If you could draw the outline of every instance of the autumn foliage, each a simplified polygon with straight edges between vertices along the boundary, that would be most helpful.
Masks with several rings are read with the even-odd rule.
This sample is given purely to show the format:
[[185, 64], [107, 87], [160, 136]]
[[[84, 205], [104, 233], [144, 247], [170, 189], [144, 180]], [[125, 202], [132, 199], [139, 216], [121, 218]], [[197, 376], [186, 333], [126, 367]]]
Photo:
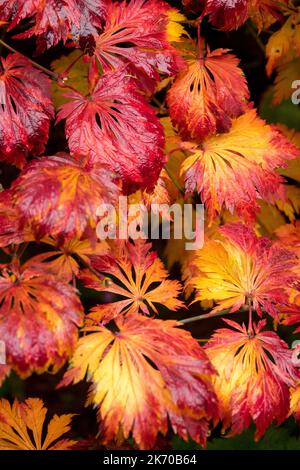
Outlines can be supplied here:
[[[144, 450], [170, 446], [174, 435], [187, 442], [194, 441], [202, 447], [219, 435], [232, 437], [255, 425], [253, 440], [260, 440], [271, 426], [300, 418], [300, 368], [297, 341], [300, 323], [300, 128], [277, 118], [268, 120], [263, 107], [268, 98], [271, 111], [284, 102], [292, 105], [293, 82], [300, 79], [300, 5], [296, 0], [185, 0], [176, 2], [157, 0], [0, 0], [0, 343], [5, 345], [5, 361], [0, 366], [0, 450], [55, 450], [120, 448], [123, 444]], [[118, 205], [121, 197], [126, 198], [129, 207], [144, 203], [144, 218], [155, 212], [161, 225], [166, 221], [173, 227], [175, 222], [166, 205], [204, 204], [204, 246], [187, 251], [184, 236], [180, 240], [171, 229], [169, 240], [132, 238], [130, 230], [125, 238], [115, 235], [101, 240], [96, 228], [104, 215], [98, 212], [99, 205], [115, 207], [118, 221], [123, 218]], [[233, 49], [239, 33], [252, 48], [254, 64]], [[254, 85], [251, 68], [258, 62], [265, 85]], [[47, 396], [68, 397], [58, 411], [47, 403]], [[87, 417], [85, 407], [90, 407], [92, 431], [79, 423]], [[140, 217], [131, 213], [127, 224], [140, 224]], [[207, 328], [198, 329], [196, 321], [207, 320]], [[21, 385], [22, 393], [13, 392], [14, 381]]]

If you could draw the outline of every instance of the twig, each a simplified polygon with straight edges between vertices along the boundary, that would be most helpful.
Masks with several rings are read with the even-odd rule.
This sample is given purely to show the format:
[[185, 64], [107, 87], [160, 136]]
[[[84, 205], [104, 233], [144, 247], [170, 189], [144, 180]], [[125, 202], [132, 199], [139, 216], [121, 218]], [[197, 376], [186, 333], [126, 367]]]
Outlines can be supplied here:
[[246, 27], [248, 31], [255, 41], [260, 50], [263, 54], [265, 57], [265, 46], [259, 37], [256, 31], [252, 25], [251, 23], [247, 22], [246, 25]]
[[[213, 314], [211, 313], [201, 315], [180, 320], [180, 323], [183, 325], [197, 321], [201, 321], [207, 319], [213, 318], [226, 315], [233, 312], [230, 311], [230, 309], [226, 309], [221, 311], [220, 311]], [[245, 312], [249, 310], [249, 307], [247, 306], [242, 308], [236, 312], [234, 313], [240, 313]]]
[[1, 39], [0, 40], [0, 44], [11, 52], [19, 54], [26, 58], [26, 59], [30, 61], [31, 64], [35, 67], [39, 69], [50, 76], [53, 80], [58, 81], [59, 79], [59, 75], [46, 68], [39, 64], [34, 61], [18, 51]]

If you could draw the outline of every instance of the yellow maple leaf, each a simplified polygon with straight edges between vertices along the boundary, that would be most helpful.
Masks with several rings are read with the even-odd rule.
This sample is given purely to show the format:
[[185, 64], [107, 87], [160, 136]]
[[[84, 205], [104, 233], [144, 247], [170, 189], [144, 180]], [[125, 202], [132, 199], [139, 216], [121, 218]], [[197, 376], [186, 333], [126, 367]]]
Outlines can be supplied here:
[[274, 69], [278, 67], [279, 65], [288, 63], [300, 54], [300, 13], [289, 16], [289, 17], [280, 30], [274, 33], [269, 40], [266, 47], [266, 52], [268, 60], [266, 68], [268, 74], [271, 75]]
[[71, 414], [59, 416], [55, 415], [48, 424], [47, 433], [43, 439], [44, 427], [47, 411], [42, 400], [35, 398], [29, 398], [23, 403], [19, 403], [16, 399], [12, 406], [7, 400], [3, 399], [0, 402], [0, 450], [70, 450], [76, 443], [76, 441], [60, 438], [71, 429], [70, 425], [73, 415]]
[[220, 230], [223, 239], [211, 240], [207, 241], [202, 249], [197, 252], [190, 269], [192, 274], [191, 282], [196, 289], [195, 301], [212, 300], [218, 303], [211, 313], [215, 313], [227, 309], [234, 312], [247, 305], [249, 301], [253, 304], [253, 308], [261, 315], [263, 310], [275, 318], [282, 312], [282, 308], [290, 305], [290, 289], [298, 279], [297, 274], [293, 271], [298, 262], [296, 256], [288, 250], [283, 248], [263, 237], [257, 237], [252, 229], [240, 223], [231, 223], [223, 226]]

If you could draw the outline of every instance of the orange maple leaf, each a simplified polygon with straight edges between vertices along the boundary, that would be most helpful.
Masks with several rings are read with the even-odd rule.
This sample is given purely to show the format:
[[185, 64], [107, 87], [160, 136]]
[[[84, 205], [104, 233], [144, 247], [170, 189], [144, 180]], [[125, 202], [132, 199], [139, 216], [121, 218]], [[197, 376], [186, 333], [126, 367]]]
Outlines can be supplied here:
[[[125, 314], [141, 312], [145, 314], [157, 313], [156, 305], [160, 304], [171, 310], [176, 310], [185, 305], [177, 298], [182, 289], [179, 281], [167, 279], [168, 273], [162, 262], [157, 256], [155, 252], [150, 252], [151, 244], [147, 243], [143, 240], [136, 240], [135, 243], [126, 243], [118, 257], [110, 256], [106, 256], [99, 258], [92, 258], [92, 266], [97, 270], [108, 277], [105, 283], [101, 282], [96, 276], [86, 270], [79, 276], [86, 286], [104, 292], [108, 292], [123, 297], [110, 305], [115, 317], [121, 312]], [[106, 312], [109, 307], [107, 305], [104, 307]]]
[[108, 254], [109, 250], [109, 245], [104, 240], [94, 243], [90, 240], [86, 239], [81, 240], [74, 238], [64, 242], [63, 244], [59, 244], [56, 240], [51, 237], [47, 237], [40, 240], [44, 243], [53, 247], [53, 250], [44, 252], [29, 259], [24, 265], [24, 267], [36, 267], [50, 272], [66, 282], [70, 282], [74, 277], [79, 275], [80, 268], [78, 260], [82, 260], [85, 264], [90, 265], [90, 256], [102, 256]]
[[240, 115], [245, 110], [246, 102], [249, 97], [249, 93], [243, 72], [238, 66], [239, 60], [225, 49], [218, 49], [212, 52], [208, 52], [206, 57], [198, 58], [192, 54], [192, 59], [188, 60], [188, 68], [183, 70], [178, 76], [168, 93], [167, 100], [170, 112], [170, 116], [174, 125], [178, 126], [181, 134], [185, 139], [202, 139], [211, 134], [228, 131], [231, 126], [232, 118]]
[[299, 379], [299, 369], [292, 364], [292, 352], [286, 343], [280, 339], [276, 333], [268, 331], [264, 332], [261, 331], [265, 325], [265, 321], [260, 321], [254, 328], [254, 332], [250, 335], [245, 326], [241, 326], [234, 322], [225, 320], [233, 329], [226, 328], [217, 330], [206, 345], [206, 351], [218, 373], [213, 380], [220, 403], [220, 412], [224, 430], [230, 428], [230, 436], [238, 434], [249, 427], [252, 419], [256, 426], [255, 440], [260, 439], [274, 420], [279, 424], [287, 418], [289, 411], [289, 387], [294, 386]]
[[192, 270], [193, 275], [191, 282], [197, 290], [196, 300], [215, 300], [218, 305], [213, 309], [212, 313], [230, 308], [230, 312], [234, 312], [246, 305], [251, 301], [255, 310], [262, 316], [262, 309], [277, 319], [283, 308], [290, 305], [290, 288], [300, 280], [293, 268], [299, 263], [294, 254], [287, 250], [280, 247], [265, 237], [257, 237], [252, 229], [240, 223], [232, 223], [224, 225], [220, 230], [223, 240], [211, 240], [206, 242], [203, 249], [198, 251], [192, 264], [196, 266]]
[[35, 398], [29, 398], [23, 403], [19, 403], [16, 399], [12, 406], [7, 400], [3, 399], [0, 402], [0, 450], [70, 450], [77, 442], [67, 439], [60, 439], [60, 437], [71, 429], [70, 423], [73, 415], [71, 414], [59, 416], [55, 415], [48, 424], [47, 433], [43, 439], [44, 424], [47, 412], [42, 400]]
[[147, 318], [141, 315], [129, 315], [115, 320], [115, 332], [111, 331], [97, 322], [94, 316], [89, 316], [87, 325], [84, 329], [85, 336], [80, 339], [71, 363], [71, 367], [66, 373], [60, 386], [76, 383], [84, 379], [86, 375], [93, 383], [88, 401], [99, 407], [99, 417], [103, 442], [107, 443], [121, 432], [126, 440], [131, 432], [140, 449], [153, 448], [158, 432], [166, 433], [168, 428], [168, 417], [175, 433], [187, 441], [189, 434], [196, 442], [205, 445], [210, 419], [216, 420], [218, 416], [217, 401], [210, 381], [214, 371], [201, 348], [188, 332], [176, 328], [179, 324], [174, 321], [165, 321]]
[[[300, 221], [298, 220], [291, 224], [287, 224], [280, 227], [275, 232], [280, 243], [282, 245], [295, 253], [300, 260]], [[300, 265], [299, 268], [300, 270]]]
[[191, 193], [196, 189], [207, 209], [210, 220], [224, 208], [232, 212], [236, 209], [237, 213], [244, 218], [254, 220], [259, 208], [256, 198], [261, 198], [269, 202], [274, 202], [275, 198], [280, 196], [284, 193], [282, 184], [285, 180], [273, 170], [279, 167], [286, 166], [288, 160], [296, 158], [299, 154], [299, 150], [276, 128], [268, 125], [258, 117], [255, 110], [250, 110], [233, 121], [232, 127], [228, 133], [211, 136], [206, 139], [199, 145], [191, 142], [183, 144], [191, 154], [183, 163], [182, 169], [185, 179], [186, 192]]

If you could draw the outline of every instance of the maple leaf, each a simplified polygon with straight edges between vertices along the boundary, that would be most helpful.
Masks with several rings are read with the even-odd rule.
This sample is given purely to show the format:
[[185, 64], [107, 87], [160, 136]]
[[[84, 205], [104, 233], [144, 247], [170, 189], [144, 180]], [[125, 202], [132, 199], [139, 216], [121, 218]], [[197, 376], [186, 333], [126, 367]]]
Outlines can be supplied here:
[[204, 14], [208, 14], [212, 24], [221, 30], [226, 31], [237, 29], [244, 24], [248, 17], [251, 17], [258, 26], [260, 30], [264, 27], [267, 27], [276, 21], [282, 19], [281, 8], [284, 3], [288, 3], [288, 0], [284, 0], [280, 3], [275, 0], [206, 0], [206, 4]]
[[51, 368], [55, 373], [62, 366], [72, 353], [78, 336], [78, 328], [82, 321], [82, 307], [74, 288], [59, 280], [53, 275], [44, 270], [33, 268], [24, 268], [14, 264], [5, 266], [2, 265], [0, 277], [0, 339], [6, 343], [7, 364], [19, 373], [23, 377], [27, 377], [33, 372], [41, 373]]
[[17, 35], [16, 38], [27, 38], [33, 36], [37, 36], [37, 53], [42, 53], [44, 50], [56, 45], [60, 40], [64, 43], [73, 36], [78, 39], [79, 36], [87, 36], [92, 34], [96, 34], [102, 29], [104, 20], [106, 15], [106, 0], [22, 0], [22, 2], [17, 2], [14, 0], [0, 0], [0, 6], [4, 9], [1, 11], [0, 18], [7, 19], [12, 18], [12, 22], [9, 27], [9, 31], [26, 18], [32, 18], [35, 24], [28, 30]]
[[50, 237], [47, 237], [40, 240], [44, 243], [53, 247], [51, 251], [44, 252], [29, 259], [24, 266], [29, 267], [37, 267], [49, 271], [56, 276], [66, 282], [70, 282], [74, 277], [79, 275], [79, 269], [78, 258], [83, 261], [86, 265], [90, 265], [90, 256], [101, 256], [106, 255], [109, 251], [109, 246], [105, 241], [93, 242], [87, 239], [81, 240], [74, 238], [66, 241], [62, 244], [60, 244], [54, 239]]
[[240, 223], [231, 223], [224, 226], [219, 230], [224, 239], [207, 241], [202, 249], [198, 251], [193, 262], [196, 270], [192, 280], [194, 286], [197, 290], [196, 300], [215, 300], [218, 304], [211, 313], [217, 312], [227, 308], [234, 312], [247, 305], [249, 300], [253, 303], [253, 307], [261, 317], [263, 309], [276, 319], [285, 306], [290, 306], [289, 297], [289, 289], [299, 281], [294, 269], [298, 262], [296, 256], [288, 250], [280, 247], [265, 237], [257, 237], [252, 229]]
[[99, 407], [99, 417], [104, 444], [108, 442], [122, 430], [125, 439], [131, 434], [141, 449], [153, 448], [158, 432], [166, 433], [168, 428], [168, 418], [175, 433], [187, 441], [188, 435], [201, 444], [205, 444], [210, 419], [216, 420], [218, 416], [217, 403], [214, 392], [210, 384], [211, 377], [214, 372], [202, 350], [188, 332], [176, 328], [178, 322], [157, 320], [141, 316], [130, 315], [115, 320], [117, 329], [115, 334], [89, 317], [89, 325], [84, 328], [86, 335], [79, 340], [77, 349], [71, 361], [71, 367], [66, 373], [60, 386], [81, 381], [88, 375], [88, 379], [92, 381], [91, 398], [92, 402]]
[[293, 414], [295, 418], [295, 420], [299, 420], [300, 418], [300, 384], [298, 383], [296, 387], [291, 388], [290, 407], [290, 414]]
[[281, 65], [287, 64], [290, 61], [295, 59], [300, 53], [300, 14], [296, 14], [290, 15], [280, 30], [271, 35], [266, 47], [266, 53], [268, 60], [266, 67], [267, 75], [271, 75], [275, 68]]
[[209, 18], [212, 24], [219, 29], [227, 31], [238, 28], [245, 22], [248, 17], [248, 0], [231, 0], [229, 3], [228, 0], [206, 0], [205, 14], [209, 15]]
[[289, 387], [293, 386], [299, 379], [299, 370], [292, 364], [292, 352], [284, 341], [280, 339], [276, 333], [262, 330], [265, 325], [265, 321], [260, 321], [254, 328], [254, 333], [250, 335], [245, 326], [241, 326], [234, 322], [225, 320], [232, 328], [226, 328], [217, 330], [205, 346], [207, 354], [218, 373], [214, 379], [214, 384], [220, 403], [220, 413], [224, 429], [230, 428], [229, 437], [238, 434], [248, 427], [253, 419], [256, 426], [255, 440], [260, 439], [274, 420], [279, 424], [287, 418], [289, 411]]
[[94, 160], [108, 165], [122, 177], [126, 190], [131, 191], [140, 187], [150, 187], [154, 185], [164, 164], [163, 148], [164, 144], [163, 129], [153, 110], [137, 89], [135, 80], [123, 69], [106, 73], [98, 81], [90, 96], [85, 96], [74, 91], [67, 96], [72, 100], [61, 106], [58, 115], [58, 120], [67, 119], [65, 128], [71, 154], [90, 154]]
[[275, 232], [277, 237], [282, 245], [295, 253], [300, 260], [300, 221], [298, 220], [291, 224], [287, 224], [280, 227]]
[[67, 439], [60, 439], [62, 435], [68, 432], [71, 428], [70, 423], [74, 415], [70, 414], [60, 416], [54, 415], [47, 427], [47, 432], [44, 438], [44, 427], [47, 411], [42, 400], [35, 398], [27, 398], [24, 403], [20, 403], [16, 399], [11, 407], [8, 400], [0, 399], [0, 450], [70, 450], [77, 442]]
[[249, 13], [250, 19], [256, 24], [259, 33], [263, 30], [267, 29], [273, 24], [277, 21], [284, 21], [284, 8], [285, 4], [288, 4], [289, 0], [284, 0], [280, 2], [276, 0], [250, 0], [249, 9]]
[[47, 76], [33, 67], [30, 63], [28, 59], [16, 53], [10, 55], [5, 59], [1, 57], [0, 67], [0, 160], [13, 164], [20, 168], [24, 166], [26, 156], [30, 153], [37, 155], [43, 152], [48, 139], [50, 120], [54, 117], [53, 107], [50, 94], [50, 81]]
[[116, 257], [112, 256], [94, 257], [91, 259], [92, 265], [96, 270], [108, 276], [106, 283], [101, 283], [98, 278], [90, 272], [84, 271], [81, 273], [80, 278], [86, 286], [104, 292], [108, 292], [122, 297], [123, 299], [110, 304], [115, 316], [121, 313], [127, 314], [140, 312], [149, 315], [153, 312], [157, 313], [156, 305], [160, 304], [171, 310], [176, 310], [185, 305], [177, 298], [181, 290], [181, 286], [178, 281], [167, 279], [168, 273], [163, 264], [154, 251], [150, 251], [151, 245], [142, 240], [137, 240], [133, 243], [127, 242], [121, 252]]
[[299, 74], [298, 72], [300, 68], [300, 58], [298, 58], [286, 63], [279, 65], [278, 69], [278, 73], [275, 80], [274, 91], [274, 97], [272, 103], [274, 106], [280, 103], [284, 100], [290, 99], [293, 92], [291, 85], [294, 81], [298, 80]]
[[12, 200], [12, 194], [9, 190], [0, 192], [0, 247], [4, 247], [10, 244], [17, 244], [21, 243], [25, 240], [25, 236], [24, 231], [20, 228], [19, 218], [17, 210], [13, 207]]
[[74, 159], [66, 154], [61, 153], [54, 156], [46, 157], [30, 162], [19, 177], [15, 180], [12, 188], [14, 205], [19, 212], [22, 223], [26, 226], [30, 226], [37, 239], [50, 235], [55, 237], [59, 241], [70, 239], [75, 237], [79, 239], [87, 233], [89, 239], [95, 232], [97, 220], [96, 212], [101, 203], [114, 203], [117, 199], [119, 189], [112, 180], [112, 174], [99, 164], [91, 162], [88, 158]]
[[228, 49], [218, 49], [212, 52], [208, 52], [206, 57], [200, 58], [194, 57], [188, 61], [188, 68], [180, 72], [168, 93], [167, 100], [172, 121], [178, 127], [183, 138], [202, 139], [211, 134], [228, 131], [231, 126], [232, 118], [241, 115], [245, 109], [246, 101], [249, 97], [249, 93], [243, 71], [238, 67], [239, 61], [233, 54], [228, 54]]
[[[170, 22], [174, 23], [172, 16], [176, 10], [171, 8], [168, 4], [160, 0], [133, 0], [129, 2], [125, 1], [119, 2], [109, 2], [106, 23], [103, 33], [95, 38], [95, 54], [105, 71], [119, 68], [125, 64], [129, 64], [131, 71], [140, 78], [142, 82], [147, 81], [150, 88], [149, 79], [158, 81], [161, 74], [172, 75], [178, 72], [183, 63], [176, 50], [168, 41], [168, 33], [172, 33], [169, 38], [175, 40], [176, 34], [176, 29], [170, 28]], [[179, 34], [183, 31], [179, 28]]]
[[286, 166], [288, 160], [295, 158], [299, 155], [299, 150], [283, 135], [273, 126], [268, 125], [258, 117], [255, 110], [250, 110], [233, 121], [232, 127], [228, 133], [211, 136], [198, 145], [192, 142], [183, 145], [191, 154], [184, 162], [182, 166], [182, 172], [185, 178], [186, 192], [191, 193], [196, 189], [208, 211], [208, 215], [211, 221], [224, 208], [228, 209], [232, 214], [235, 208], [238, 215], [248, 220], [254, 220], [259, 208], [257, 197], [272, 203], [277, 198], [284, 195], [284, 189], [282, 184], [284, 180], [274, 169]]

